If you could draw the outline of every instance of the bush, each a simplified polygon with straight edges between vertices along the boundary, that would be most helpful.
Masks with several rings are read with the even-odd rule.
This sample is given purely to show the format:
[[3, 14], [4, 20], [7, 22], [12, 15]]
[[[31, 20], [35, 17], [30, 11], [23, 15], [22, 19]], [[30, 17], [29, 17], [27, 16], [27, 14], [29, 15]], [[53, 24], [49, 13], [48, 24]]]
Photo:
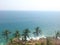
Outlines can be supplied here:
[[41, 44], [42, 45], [44, 45], [43, 41]]
[[51, 40], [47, 38], [47, 45], [52, 45], [52, 44]]
[[36, 43], [35, 45], [40, 45], [40, 43]]

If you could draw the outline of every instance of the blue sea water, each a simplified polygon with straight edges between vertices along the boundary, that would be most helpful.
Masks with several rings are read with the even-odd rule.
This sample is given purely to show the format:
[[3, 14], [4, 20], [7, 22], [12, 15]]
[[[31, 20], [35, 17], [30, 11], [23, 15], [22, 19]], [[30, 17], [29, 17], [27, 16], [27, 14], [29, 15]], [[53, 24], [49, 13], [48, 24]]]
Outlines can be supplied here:
[[56, 33], [54, 32], [60, 30], [60, 12], [48, 11], [0, 11], [0, 34], [3, 30], [7, 29], [14, 33], [16, 31], [14, 30], [19, 30], [21, 34], [23, 30], [27, 28], [32, 32], [30, 33], [34, 32], [34, 31], [36, 27], [40, 27], [40, 28], [42, 31], [43, 35], [47, 36], [48, 35], [52, 36], [53, 35]]
[[[21, 34], [22, 33], [24, 29], [28, 28], [31, 31], [31, 35], [34, 31], [36, 27], [40, 27], [40, 29], [42, 30], [42, 35], [45, 35], [45, 36], [52, 36], [55, 35], [55, 31], [60, 31], [60, 12], [54, 12], [54, 11], [0, 11], [0, 34], [2, 33], [2, 31], [4, 31], [5, 29], [7, 29], [13, 33], [15, 32], [15, 30], [19, 30]], [[4, 45], [5, 43], [2, 42], [6, 42], [2, 40], [3, 38], [1, 37], [1, 35], [0, 36], [1, 37], [0, 39], [0, 45]], [[1, 38], [2, 38], [2, 39]]]

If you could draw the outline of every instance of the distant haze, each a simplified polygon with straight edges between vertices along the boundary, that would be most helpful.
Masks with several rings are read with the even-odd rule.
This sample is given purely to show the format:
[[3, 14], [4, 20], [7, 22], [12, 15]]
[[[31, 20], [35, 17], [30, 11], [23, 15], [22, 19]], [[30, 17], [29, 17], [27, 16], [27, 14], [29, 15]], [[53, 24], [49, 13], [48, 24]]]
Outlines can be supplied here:
[[47, 11], [60, 11], [60, 0], [0, 0], [0, 10], [34, 10]]

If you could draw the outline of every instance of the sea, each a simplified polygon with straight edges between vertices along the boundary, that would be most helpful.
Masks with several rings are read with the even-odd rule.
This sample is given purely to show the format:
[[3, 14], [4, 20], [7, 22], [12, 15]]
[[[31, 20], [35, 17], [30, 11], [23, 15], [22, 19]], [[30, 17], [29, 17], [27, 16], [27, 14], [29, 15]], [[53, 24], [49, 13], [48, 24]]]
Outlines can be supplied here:
[[[55, 36], [55, 33], [58, 31], [60, 31], [60, 12], [58, 11], [0, 11], [0, 34], [2, 34], [3, 31], [7, 29], [8, 30], [11, 32], [12, 32], [12, 34], [17, 30], [19, 30], [21, 34], [22, 34], [24, 30], [28, 28], [31, 32], [30, 35], [31, 36], [33, 36], [33, 32], [35, 31], [36, 27], [39, 27], [42, 32], [41, 37], [42, 35], [47, 36]], [[2, 39], [1, 40], [2, 36], [2, 35], [0, 35], [0, 39], [1, 45], [3, 45], [3, 41], [1, 41]]]

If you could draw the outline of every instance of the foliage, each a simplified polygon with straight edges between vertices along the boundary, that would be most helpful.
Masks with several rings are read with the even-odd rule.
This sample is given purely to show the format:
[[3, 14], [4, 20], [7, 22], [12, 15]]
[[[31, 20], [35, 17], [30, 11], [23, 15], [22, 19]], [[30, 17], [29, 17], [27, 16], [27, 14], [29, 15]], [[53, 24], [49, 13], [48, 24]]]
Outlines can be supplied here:
[[36, 31], [32, 33], [36, 36], [40, 36], [38, 35], [42, 33], [40, 29], [39, 28], [38, 26], [35, 30]]
[[52, 45], [52, 43], [50, 38], [47, 38], [47, 45]]
[[20, 36], [20, 34], [18, 30], [16, 30], [16, 31], [13, 35], [15, 36], [13, 37], [19, 38]]
[[29, 38], [29, 33], [30, 33], [29, 29], [25, 29], [23, 32], [23, 33], [22, 35], [25, 42], [27, 39], [28, 36]]
[[35, 43], [35, 45], [40, 45], [40, 43]]
[[56, 38], [59, 37], [60, 37], [60, 31], [57, 31], [56, 34]]
[[7, 42], [9, 38], [9, 34], [12, 33], [8, 30], [4, 30], [2, 33], [2, 34], [5, 38]]
[[41, 44], [42, 45], [44, 45], [43, 41]]

